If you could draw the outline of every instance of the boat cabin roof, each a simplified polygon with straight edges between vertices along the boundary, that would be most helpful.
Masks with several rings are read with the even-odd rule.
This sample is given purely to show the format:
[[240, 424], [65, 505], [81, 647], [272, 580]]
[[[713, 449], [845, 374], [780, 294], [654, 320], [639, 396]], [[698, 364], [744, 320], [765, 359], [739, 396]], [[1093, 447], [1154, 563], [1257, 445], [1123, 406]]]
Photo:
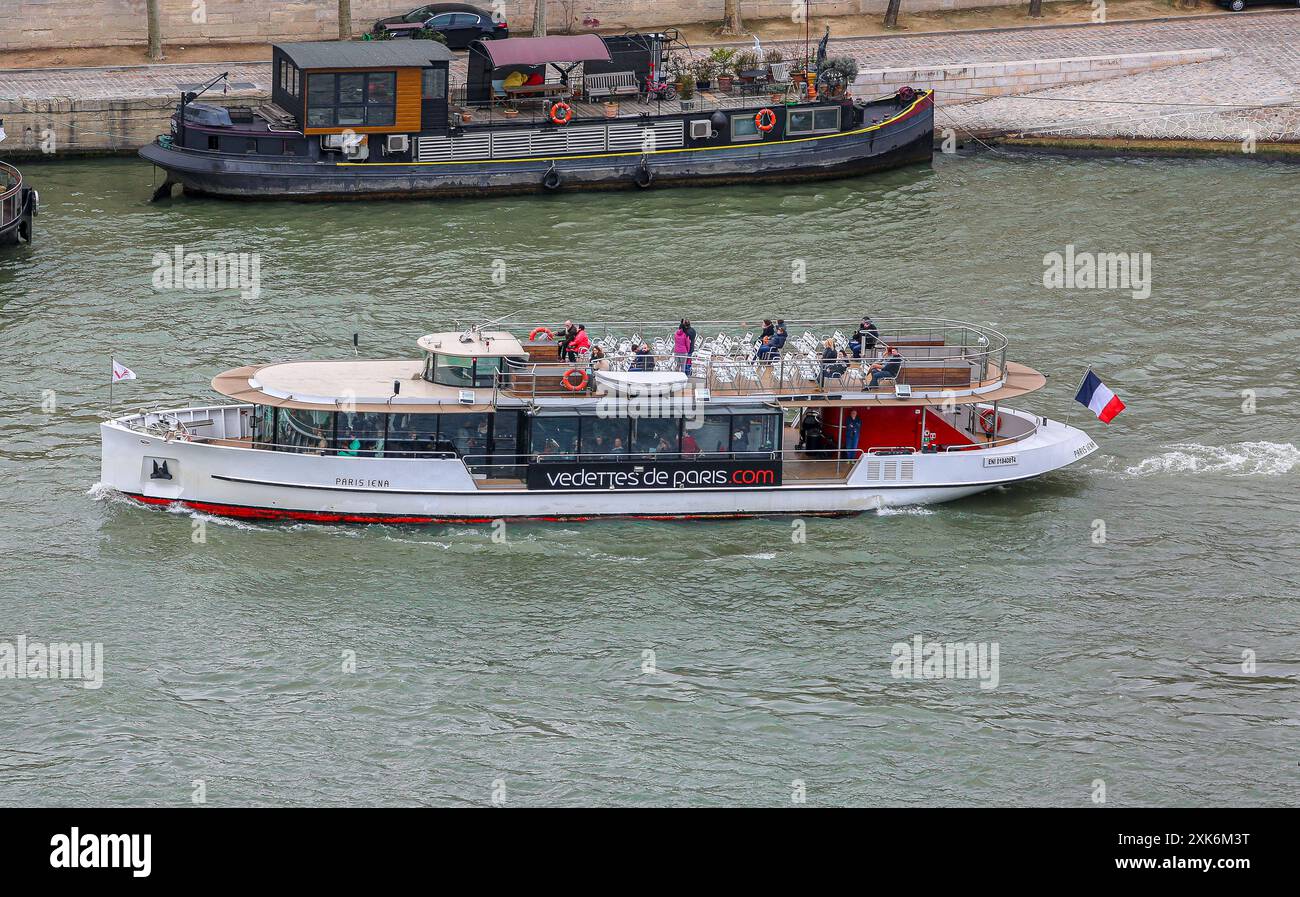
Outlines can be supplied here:
[[450, 62], [454, 56], [446, 46], [435, 41], [421, 40], [389, 41], [322, 41], [279, 44], [274, 46], [302, 70], [398, 68], [427, 67], [436, 62]]
[[518, 339], [506, 331], [490, 331], [472, 330], [468, 331], [434, 333], [420, 338], [417, 343], [423, 350], [437, 354], [463, 357], [494, 358], [525, 356], [527, 353]]
[[[432, 406], [441, 411], [468, 412], [492, 410], [492, 389], [462, 389], [433, 383], [423, 379], [424, 362], [410, 359], [293, 362], [258, 366], [247, 366], [225, 372], [211, 381], [214, 390], [238, 401], [261, 405], [319, 410], [336, 410], [343, 402], [361, 412], [408, 411], [425, 410]], [[400, 383], [400, 392], [394, 393], [394, 383]], [[473, 401], [461, 402], [471, 395]]]

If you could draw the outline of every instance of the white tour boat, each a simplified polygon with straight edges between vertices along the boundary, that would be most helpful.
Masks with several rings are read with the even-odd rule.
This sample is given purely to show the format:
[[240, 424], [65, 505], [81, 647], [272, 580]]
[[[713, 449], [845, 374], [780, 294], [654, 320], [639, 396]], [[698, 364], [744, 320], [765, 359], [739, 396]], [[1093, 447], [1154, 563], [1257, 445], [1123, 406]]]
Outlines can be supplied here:
[[933, 320], [884, 323], [855, 330], [821, 322], [792, 322], [777, 332], [776, 347], [734, 322], [699, 322], [691, 355], [675, 355], [675, 324], [593, 324], [588, 327], [593, 350], [568, 363], [545, 327], [521, 335], [479, 326], [420, 338], [421, 358], [382, 360], [305, 361], [244, 366], [217, 376], [212, 387], [236, 403], [128, 414], [103, 422], [101, 481], [138, 501], [244, 518], [369, 523], [487, 522], [499, 519], [720, 518], [786, 514], [835, 515], [953, 500], [1057, 470], [1097, 450], [1082, 430], [1004, 405], [1045, 386], [1044, 375], [1008, 360], [1005, 336], [976, 324]]

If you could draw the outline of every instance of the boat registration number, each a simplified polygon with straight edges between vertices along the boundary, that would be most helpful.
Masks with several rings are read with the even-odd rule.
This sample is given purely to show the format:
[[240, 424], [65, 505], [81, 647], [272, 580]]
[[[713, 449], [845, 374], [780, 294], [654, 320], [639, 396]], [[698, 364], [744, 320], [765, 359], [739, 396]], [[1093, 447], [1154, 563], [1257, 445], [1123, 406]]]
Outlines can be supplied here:
[[1005, 455], [1003, 456], [984, 457], [983, 462], [983, 466], [987, 468], [992, 467], [997, 467], [1018, 466], [1018, 457], [1015, 455]]

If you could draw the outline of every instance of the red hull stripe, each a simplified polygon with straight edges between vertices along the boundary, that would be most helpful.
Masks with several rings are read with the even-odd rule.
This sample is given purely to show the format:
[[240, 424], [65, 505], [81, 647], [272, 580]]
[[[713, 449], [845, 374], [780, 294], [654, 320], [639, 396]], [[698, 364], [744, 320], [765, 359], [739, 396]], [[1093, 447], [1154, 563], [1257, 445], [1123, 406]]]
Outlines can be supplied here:
[[[582, 522], [601, 519], [625, 519], [659, 521], [723, 519], [746, 519], [765, 516], [783, 516], [776, 513], [771, 514], [733, 513], [666, 515], [627, 514], [609, 515], [543, 516], [526, 516], [499, 518], [466, 516], [458, 517], [339, 513], [253, 507], [185, 500], [177, 500], [127, 493], [129, 498], [145, 504], [164, 506], [179, 505], [193, 510], [218, 516], [254, 520], [288, 520], [319, 523], [381, 524], [489, 524], [498, 519], [524, 520], [546, 522]], [[853, 516], [860, 512], [798, 512], [798, 516], [821, 517]]]

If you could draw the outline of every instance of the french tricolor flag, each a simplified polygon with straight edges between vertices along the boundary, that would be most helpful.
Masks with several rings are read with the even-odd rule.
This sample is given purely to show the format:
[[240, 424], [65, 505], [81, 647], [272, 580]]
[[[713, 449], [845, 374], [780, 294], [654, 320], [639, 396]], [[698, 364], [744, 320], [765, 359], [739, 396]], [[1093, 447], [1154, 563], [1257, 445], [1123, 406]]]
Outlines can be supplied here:
[[1122, 401], [1108, 388], [1102, 382], [1090, 369], [1086, 375], [1076, 396], [1076, 401], [1086, 406], [1103, 422], [1108, 423], [1126, 407]]

